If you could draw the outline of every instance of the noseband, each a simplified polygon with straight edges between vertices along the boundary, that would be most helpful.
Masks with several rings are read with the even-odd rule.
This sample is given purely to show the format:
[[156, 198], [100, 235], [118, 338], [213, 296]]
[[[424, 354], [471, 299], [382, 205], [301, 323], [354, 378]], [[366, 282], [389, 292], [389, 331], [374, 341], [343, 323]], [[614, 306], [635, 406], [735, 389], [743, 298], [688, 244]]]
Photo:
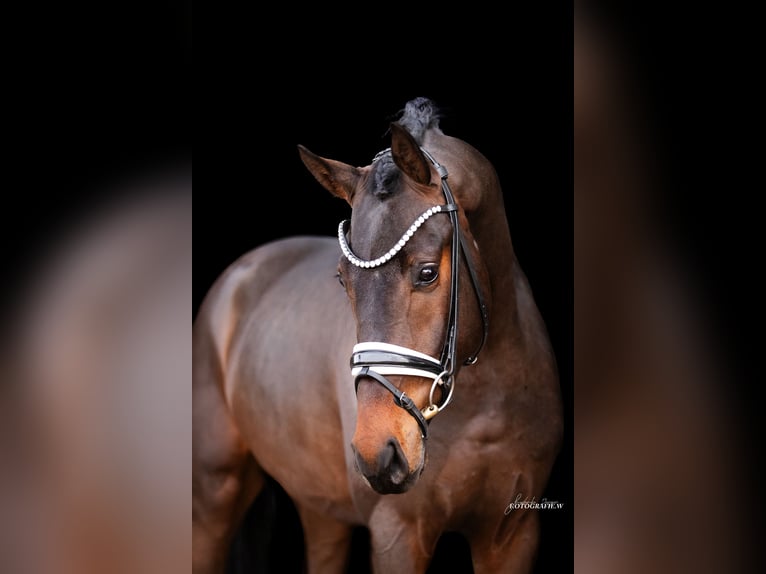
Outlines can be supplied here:
[[[464, 365], [474, 365], [485, 343], [488, 332], [488, 312], [480, 286], [473, 259], [460, 230], [457, 214], [458, 207], [447, 181], [448, 174], [447, 169], [436, 161], [426, 150], [421, 148], [424, 154], [434, 166], [441, 177], [442, 189], [446, 203], [432, 207], [418, 217], [397, 243], [385, 254], [373, 260], [362, 260], [352, 253], [346, 238], [348, 219], [341, 222], [338, 229], [339, 244], [344, 255], [352, 264], [363, 269], [369, 269], [381, 266], [391, 260], [404, 246], [425, 221], [434, 215], [443, 213], [448, 215], [452, 224], [450, 300], [445, 342], [439, 359], [405, 347], [382, 342], [362, 342], [354, 346], [350, 362], [351, 372], [355, 379], [356, 391], [363, 376], [372, 378], [393, 394], [395, 403], [413, 416], [421, 428], [422, 437], [427, 438], [428, 422], [451, 401], [454, 389], [455, 367], [457, 348], [459, 291], [458, 287], [460, 251], [465, 258], [479, 306], [483, 323], [482, 339], [476, 351], [465, 361]], [[418, 376], [432, 379], [428, 406], [419, 410], [413, 400], [389, 381], [384, 375], [403, 375]], [[437, 387], [441, 387], [441, 398], [438, 404], [434, 402], [434, 393]], [[388, 151], [384, 150], [373, 159], [373, 163]]]

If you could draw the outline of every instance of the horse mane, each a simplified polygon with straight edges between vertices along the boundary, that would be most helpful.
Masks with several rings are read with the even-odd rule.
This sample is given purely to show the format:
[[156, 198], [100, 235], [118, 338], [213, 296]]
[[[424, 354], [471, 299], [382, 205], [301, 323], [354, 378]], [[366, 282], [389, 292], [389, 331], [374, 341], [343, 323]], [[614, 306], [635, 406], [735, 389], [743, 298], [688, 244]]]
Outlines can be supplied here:
[[[425, 97], [418, 97], [407, 102], [404, 108], [398, 112], [396, 122], [403, 127], [411, 134], [418, 144], [422, 145], [425, 133], [430, 129], [438, 128], [441, 112], [433, 101]], [[377, 154], [373, 160], [375, 167], [373, 180], [374, 184], [372, 191], [373, 195], [382, 199], [391, 195], [396, 188], [400, 173], [394, 162], [389, 148]]]
[[439, 121], [441, 117], [441, 112], [434, 102], [428, 98], [423, 97], [419, 97], [409, 101], [399, 113], [398, 123], [408, 131], [421, 146], [424, 135], [427, 130], [439, 127]]

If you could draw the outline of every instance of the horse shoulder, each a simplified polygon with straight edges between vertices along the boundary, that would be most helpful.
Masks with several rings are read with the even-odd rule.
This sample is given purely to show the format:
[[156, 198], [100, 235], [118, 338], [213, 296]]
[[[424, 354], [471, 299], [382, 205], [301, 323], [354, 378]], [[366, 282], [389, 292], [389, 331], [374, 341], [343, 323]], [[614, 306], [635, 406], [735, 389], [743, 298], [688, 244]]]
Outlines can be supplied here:
[[[230, 364], [231, 352], [235, 340], [265, 292], [275, 284], [288, 269], [293, 269], [318, 254], [331, 257], [337, 243], [331, 238], [308, 236], [297, 236], [272, 241], [259, 246], [242, 255], [228, 266], [219, 276], [208, 291], [193, 324], [193, 336], [195, 340], [208, 339], [223, 369]], [[201, 345], [195, 343], [195, 353]]]

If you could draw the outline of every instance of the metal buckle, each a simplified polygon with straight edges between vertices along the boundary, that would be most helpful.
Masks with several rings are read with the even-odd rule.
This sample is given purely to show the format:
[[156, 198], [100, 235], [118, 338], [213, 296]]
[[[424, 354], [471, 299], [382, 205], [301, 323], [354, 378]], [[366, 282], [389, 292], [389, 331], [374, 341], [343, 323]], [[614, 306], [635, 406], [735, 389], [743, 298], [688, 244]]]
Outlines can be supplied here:
[[448, 405], [452, 398], [454, 389], [454, 379], [449, 386], [449, 392], [447, 398], [443, 401], [441, 405], [435, 405], [433, 395], [437, 386], [442, 386], [447, 383], [447, 378], [453, 376], [450, 372], [444, 369], [436, 378], [433, 382], [429, 394], [429, 405], [420, 411], [428, 421], [432, 418]]

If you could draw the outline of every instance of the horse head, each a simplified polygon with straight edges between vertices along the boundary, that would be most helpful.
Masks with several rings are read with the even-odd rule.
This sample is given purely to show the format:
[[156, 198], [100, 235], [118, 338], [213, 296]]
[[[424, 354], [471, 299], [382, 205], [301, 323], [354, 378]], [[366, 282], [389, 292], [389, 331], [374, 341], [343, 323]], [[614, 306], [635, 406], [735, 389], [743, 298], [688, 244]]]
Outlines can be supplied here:
[[[356, 322], [358, 343], [352, 351], [351, 365], [357, 392], [357, 418], [352, 443], [357, 468], [373, 489], [383, 494], [405, 492], [416, 483], [425, 466], [429, 422], [451, 401], [455, 378], [462, 365], [473, 362], [486, 337], [488, 314], [487, 272], [469, 227], [461, 199], [466, 197], [459, 188], [453, 197], [447, 170], [411, 133], [412, 117], [391, 124], [391, 148], [378, 154], [369, 166], [357, 167], [318, 156], [299, 145], [301, 159], [316, 179], [334, 195], [347, 201], [352, 208], [351, 218], [339, 226], [339, 241], [342, 252], [338, 267], [338, 280], [347, 293]], [[461, 142], [432, 127], [431, 140], [440, 136], [442, 143]], [[438, 155], [450, 157], [442, 148]]]

